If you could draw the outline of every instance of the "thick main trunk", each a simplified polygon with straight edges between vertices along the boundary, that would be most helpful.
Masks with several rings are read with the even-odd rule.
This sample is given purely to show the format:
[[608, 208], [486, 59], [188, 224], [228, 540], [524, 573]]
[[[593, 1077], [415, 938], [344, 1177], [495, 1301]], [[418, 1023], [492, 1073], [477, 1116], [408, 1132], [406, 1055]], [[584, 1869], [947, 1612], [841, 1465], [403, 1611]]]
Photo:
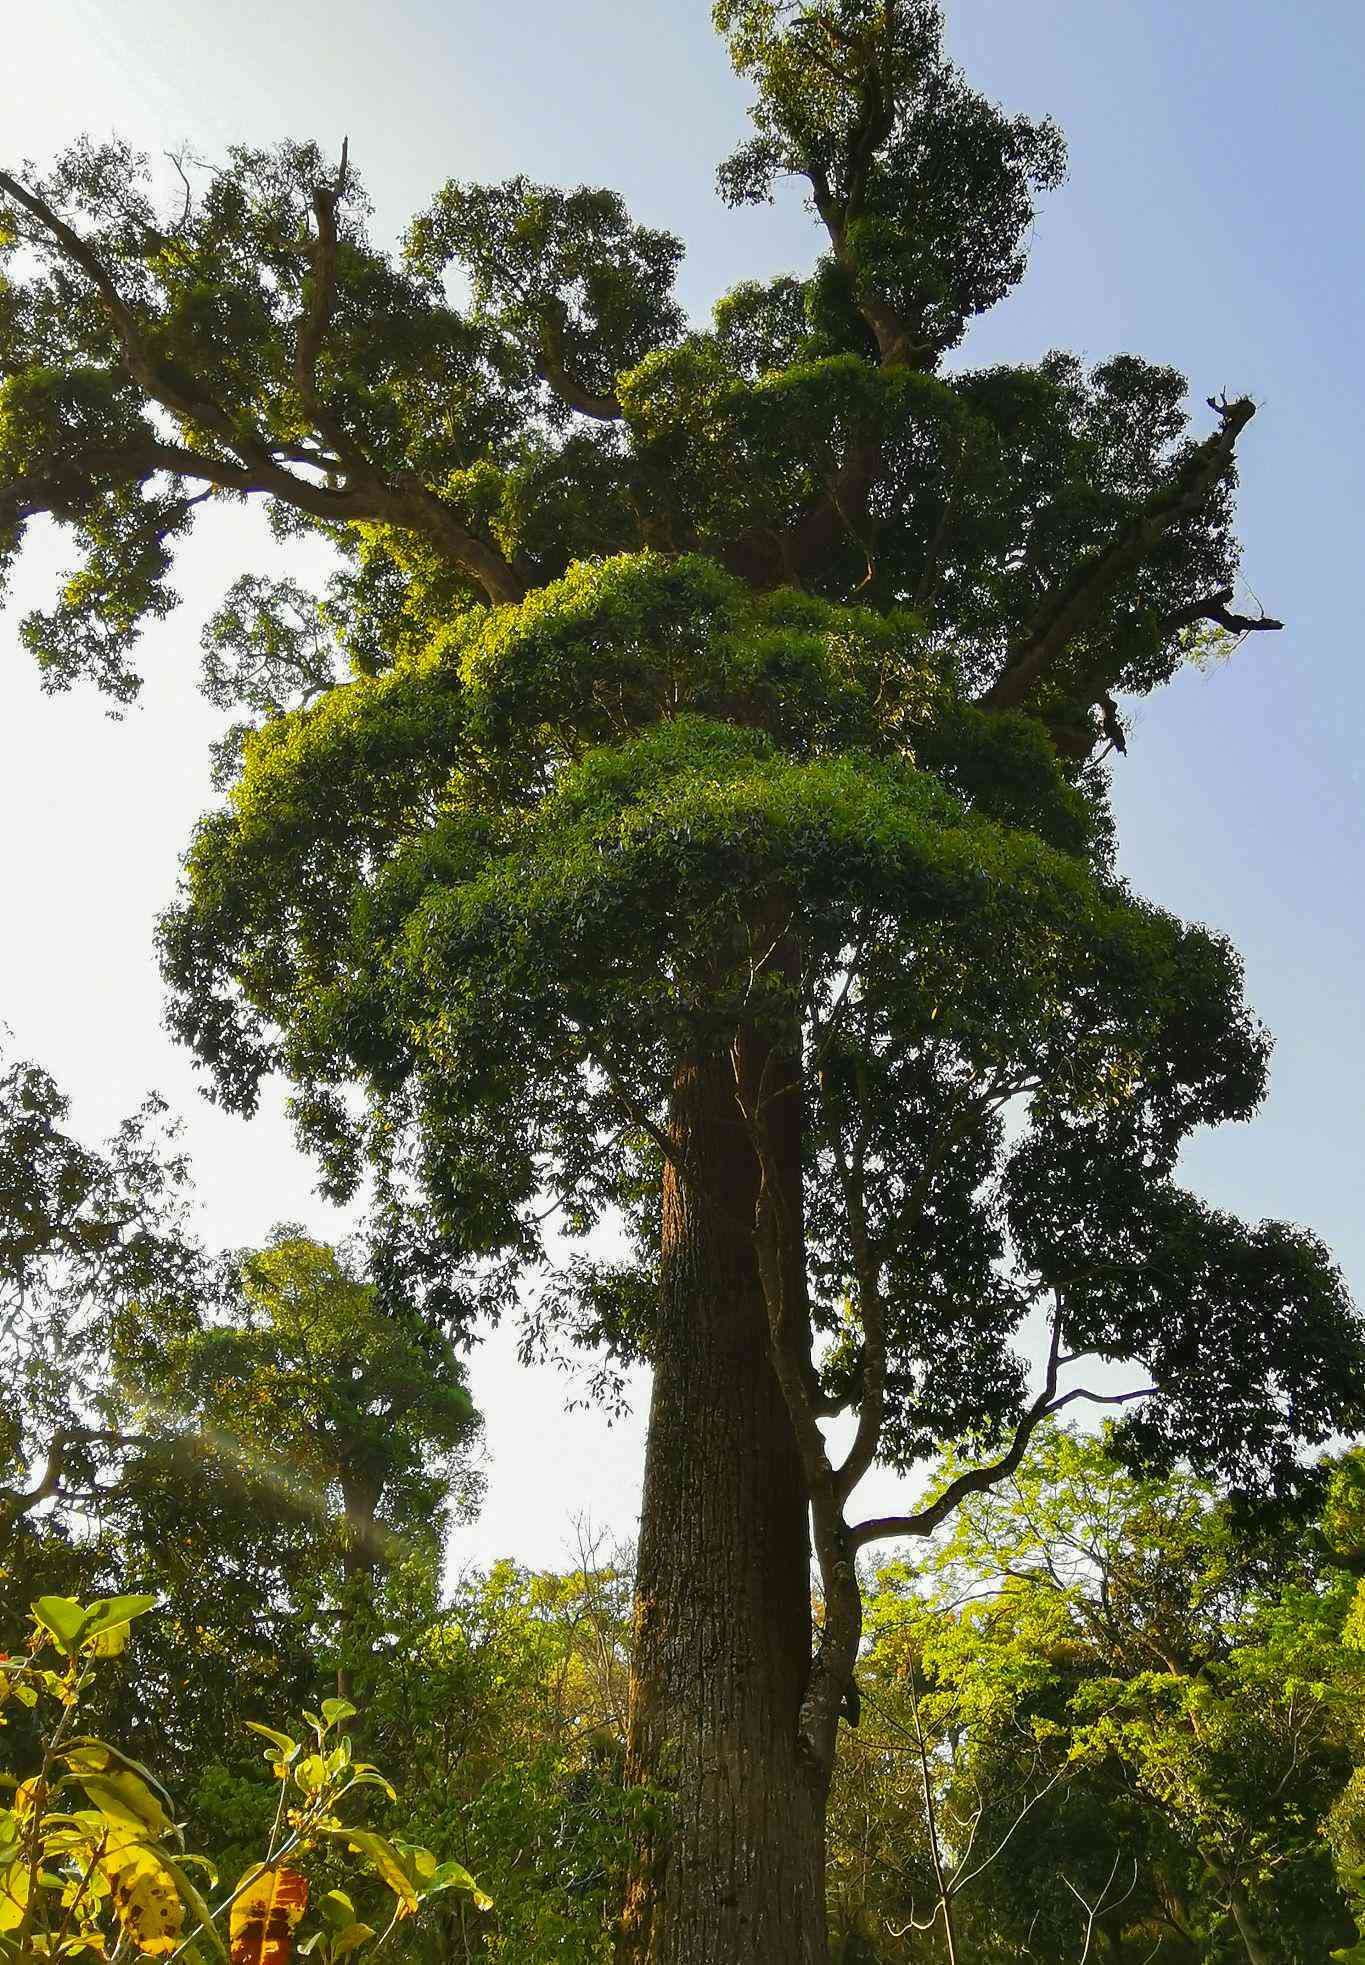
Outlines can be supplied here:
[[681, 1074], [675, 1093], [670, 1135], [687, 1172], [668, 1167], [664, 1177], [662, 1292], [643, 1497], [628, 1758], [629, 1775], [668, 1791], [663, 1823], [632, 1881], [619, 1956], [638, 1965], [822, 1965], [828, 1956], [824, 1904], [824, 1782], [798, 1759], [798, 1715], [810, 1665], [811, 1626], [807, 1497], [793, 1428], [769, 1359], [767, 1318], [752, 1240], [758, 1166], [737, 1106], [730, 1064], [721, 1058]]

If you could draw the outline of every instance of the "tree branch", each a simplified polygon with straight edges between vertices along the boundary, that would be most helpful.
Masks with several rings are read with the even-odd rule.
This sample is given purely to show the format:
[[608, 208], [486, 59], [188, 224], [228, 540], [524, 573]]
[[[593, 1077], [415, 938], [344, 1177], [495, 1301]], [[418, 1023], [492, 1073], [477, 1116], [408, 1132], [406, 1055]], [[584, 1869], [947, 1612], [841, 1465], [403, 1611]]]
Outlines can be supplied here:
[[145, 1444], [141, 1438], [113, 1431], [73, 1427], [58, 1430], [52, 1437], [42, 1476], [32, 1489], [22, 1490], [0, 1487], [0, 1514], [12, 1521], [59, 1495], [71, 1448], [83, 1445], [105, 1445], [120, 1449], [131, 1449]]
[[343, 138], [339, 168], [333, 185], [315, 184], [311, 199], [317, 232], [311, 243], [311, 280], [296, 334], [294, 377], [299, 399], [317, 432], [331, 447], [349, 470], [370, 473], [369, 462], [321, 401], [317, 388], [317, 361], [325, 341], [335, 307], [338, 242], [336, 211], [345, 189], [348, 169], [348, 139]]
[[208, 429], [239, 457], [258, 466], [269, 461], [269, 450], [256, 433], [242, 430], [226, 412], [211, 399], [186, 390], [164, 372], [145, 347], [134, 312], [122, 296], [114, 279], [92, 247], [39, 196], [6, 172], [0, 171], [0, 188], [43, 227], [65, 257], [79, 268], [92, 283], [118, 337], [124, 370], [156, 402], [183, 423]]
[[886, 1330], [877, 1259], [873, 1256], [866, 1215], [863, 1156], [860, 1149], [856, 1165], [849, 1162], [836, 1143], [835, 1150], [858, 1286], [860, 1319], [863, 1333], [861, 1381], [855, 1437], [844, 1460], [835, 1473], [835, 1491], [841, 1504], [846, 1502], [873, 1463], [881, 1438], [884, 1418], [886, 1365]]
[[852, 72], [838, 71], [858, 97], [858, 110], [849, 132], [843, 189], [837, 189], [827, 169], [815, 158], [804, 159], [800, 168], [811, 184], [814, 205], [830, 239], [836, 259], [849, 277], [856, 306], [874, 335], [883, 367], [924, 366], [933, 362], [938, 350], [930, 343], [914, 341], [912, 328], [889, 303], [860, 289], [857, 261], [848, 242], [849, 227], [863, 214], [868, 182], [876, 153], [894, 128], [896, 105], [889, 71], [896, 24], [897, 0], [889, 0], [884, 11], [881, 48], [874, 47], [872, 32], [860, 37], [841, 34], [825, 21], [803, 16], [801, 24], [826, 29], [849, 54]]
[[335, 256], [334, 206], [345, 180], [321, 189], [314, 200], [320, 226], [312, 297], [300, 331], [293, 376], [323, 434], [346, 462], [359, 466], [351, 479], [335, 488], [300, 478], [278, 462], [283, 450], [240, 424], [213, 400], [186, 389], [164, 372], [145, 347], [136, 317], [97, 252], [40, 197], [9, 174], [0, 171], [0, 189], [38, 222], [64, 257], [82, 271], [95, 288], [118, 338], [124, 369], [150, 399], [186, 426], [207, 430], [235, 455], [236, 463], [190, 447], [153, 441], [117, 451], [94, 451], [40, 478], [32, 475], [0, 487], [0, 526], [52, 509], [60, 516], [89, 496], [88, 478], [99, 467], [126, 462], [129, 476], [144, 479], [158, 471], [174, 472], [238, 492], [264, 494], [326, 522], [379, 521], [422, 534], [480, 585], [494, 604], [520, 601], [528, 588], [519, 570], [492, 544], [469, 531], [431, 488], [414, 475], [388, 482], [373, 473], [317, 404], [313, 370], [331, 312]]
[[1258, 631], [1280, 631], [1285, 626], [1283, 622], [1263, 614], [1256, 617], [1231, 612], [1227, 604], [1233, 597], [1233, 588], [1226, 587], [1213, 594], [1165, 617], [1160, 624], [1163, 635], [1174, 633], [1201, 620], [1208, 620], [1230, 632], [1240, 634]]
[[1246, 397], [1235, 402], [1209, 399], [1220, 420], [1220, 428], [1191, 452], [1171, 478], [1103, 547], [1087, 556], [1043, 603], [1025, 637], [1011, 649], [1001, 674], [980, 699], [982, 708], [1001, 709], [1018, 708], [1049, 675], [1077, 635], [1094, 619], [1105, 599], [1120, 580], [1137, 567], [1175, 524], [1198, 511], [1232, 464], [1236, 439], [1255, 413], [1255, 405]]
[[849, 1530], [849, 1541], [855, 1551], [876, 1540], [899, 1536], [927, 1536], [933, 1532], [969, 1494], [986, 1491], [1018, 1469], [1038, 1424], [1054, 1409], [1060, 1358], [1061, 1314], [1059, 1305], [1054, 1318], [1044, 1387], [1021, 1420], [1009, 1448], [1000, 1458], [984, 1467], [966, 1470], [954, 1479], [937, 1499], [916, 1513], [867, 1519]]
[[569, 375], [564, 365], [562, 322], [550, 314], [542, 318], [540, 329], [540, 346], [537, 373], [565, 403], [578, 412], [601, 421], [618, 421], [624, 413], [615, 395], [600, 396], [586, 389]]
[[824, 1595], [824, 1624], [798, 1716], [798, 1752], [818, 1778], [826, 1780], [834, 1758], [839, 1716], [853, 1673], [862, 1631], [862, 1600], [835, 1472], [818, 1421], [809, 1344], [809, 1318], [804, 1300], [805, 1276], [799, 1217], [799, 1184], [794, 1205], [790, 1204], [772, 1137], [770, 1077], [785, 1064], [769, 1049], [755, 1081], [740, 1039], [733, 1053], [737, 1099], [752, 1139], [761, 1177], [752, 1235], [769, 1327], [769, 1353], [792, 1424], [810, 1499], [814, 1543]]

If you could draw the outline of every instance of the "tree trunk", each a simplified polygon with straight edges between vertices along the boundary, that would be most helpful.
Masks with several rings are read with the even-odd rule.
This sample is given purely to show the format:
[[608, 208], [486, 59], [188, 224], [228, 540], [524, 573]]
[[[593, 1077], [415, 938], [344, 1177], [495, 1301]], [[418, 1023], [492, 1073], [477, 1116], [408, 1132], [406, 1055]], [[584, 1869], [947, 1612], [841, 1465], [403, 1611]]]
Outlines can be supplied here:
[[378, 1542], [376, 1522], [380, 1485], [367, 1471], [351, 1466], [342, 1472], [343, 1518], [342, 1585], [339, 1603], [339, 1660], [336, 1675], [337, 1697], [355, 1702], [357, 1657], [361, 1650], [356, 1626], [371, 1613], [378, 1572]]
[[1235, 1879], [1230, 1883], [1229, 1900], [1231, 1913], [1244, 1947], [1250, 1965], [1273, 1965], [1271, 1954], [1265, 1947], [1256, 1929], [1252, 1913], [1243, 1886]]
[[797, 1757], [798, 1716], [811, 1662], [808, 1502], [794, 1432], [769, 1356], [768, 1325], [752, 1238], [759, 1169], [736, 1102], [733, 1072], [723, 1057], [682, 1071], [675, 1089], [669, 1136], [683, 1172], [669, 1163], [663, 1181], [661, 1301], [643, 1495], [627, 1775], [667, 1791], [664, 1820], [643, 1851], [629, 1891], [618, 1957], [632, 1965], [825, 1965], [824, 1822], [827, 1782]]

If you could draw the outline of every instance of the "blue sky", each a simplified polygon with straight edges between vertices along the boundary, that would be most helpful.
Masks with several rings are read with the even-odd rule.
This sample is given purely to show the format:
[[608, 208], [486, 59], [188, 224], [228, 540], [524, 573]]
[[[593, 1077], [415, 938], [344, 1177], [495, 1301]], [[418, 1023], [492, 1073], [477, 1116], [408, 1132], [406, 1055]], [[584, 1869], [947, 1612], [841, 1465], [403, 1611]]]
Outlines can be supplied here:
[[[1196, 404], [1222, 389], [1253, 394], [1261, 410], [1242, 442], [1241, 528], [1249, 587], [1289, 629], [1249, 641], [1233, 664], [1137, 705], [1129, 755], [1115, 773], [1126, 871], [1151, 899], [1227, 932], [1246, 957], [1249, 997], [1278, 1037], [1270, 1100], [1255, 1122], [1193, 1143], [1186, 1174], [1210, 1198], [1251, 1215], [1297, 1218], [1322, 1233], [1365, 1295], [1362, 800], [1361, 560], [1365, 557], [1365, 369], [1360, 356], [1365, 296], [1365, 9], [1344, 0], [1200, 0], [949, 0], [950, 42], [977, 85], [1015, 109], [1055, 115], [1071, 142], [1071, 182], [1040, 213], [1028, 280], [968, 341], [964, 361], [1021, 360], [1064, 346], [1095, 360], [1128, 349], [1188, 372]], [[613, 184], [641, 220], [674, 228], [687, 242], [682, 298], [697, 316], [734, 280], [807, 265], [819, 242], [794, 190], [772, 208], [727, 213], [712, 192], [714, 166], [742, 133], [743, 98], [701, 4], [416, 3], [51, 0], [6, 37], [17, 88], [5, 106], [5, 160], [46, 157], [80, 131], [123, 133], [152, 153], [312, 135], [334, 148], [344, 133], [375, 200], [377, 230], [394, 233], [447, 176]], [[0, 631], [0, 836], [5, 840], [0, 1020], [75, 1093], [78, 1123], [106, 1129], [155, 1084], [185, 1113], [211, 1240], [249, 1241], [285, 1215], [333, 1229], [275, 1106], [249, 1129], [199, 1102], [188, 1065], [163, 1034], [149, 937], [208, 783], [203, 749], [216, 724], [193, 694], [198, 626], [227, 580], [272, 556], [260, 525], [235, 514], [203, 528], [183, 557], [181, 609], [147, 638], [144, 702], [118, 725], [90, 695], [43, 699], [13, 632], [18, 612], [51, 589], [61, 542], [38, 536]], [[639, 1420], [608, 1434], [591, 1414], [562, 1415], [562, 1386], [519, 1371], [503, 1337], [475, 1359], [475, 1391], [488, 1414], [492, 1480], [484, 1519], [457, 1539], [457, 1559], [508, 1552], [550, 1562], [564, 1556], [575, 1511], [630, 1532], [638, 1486]]]

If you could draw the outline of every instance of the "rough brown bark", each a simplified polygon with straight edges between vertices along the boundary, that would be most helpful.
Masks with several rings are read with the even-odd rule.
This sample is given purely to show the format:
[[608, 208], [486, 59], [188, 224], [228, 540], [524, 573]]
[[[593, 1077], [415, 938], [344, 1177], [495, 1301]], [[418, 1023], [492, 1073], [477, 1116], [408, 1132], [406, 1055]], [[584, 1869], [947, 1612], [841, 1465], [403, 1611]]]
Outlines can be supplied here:
[[662, 1291], [643, 1497], [627, 1775], [669, 1791], [664, 1824], [642, 1855], [626, 1908], [618, 1957], [637, 1965], [823, 1965], [828, 1957], [824, 1899], [824, 1783], [798, 1756], [798, 1717], [810, 1665], [811, 1622], [807, 1496], [792, 1423], [769, 1358], [767, 1315], [752, 1241], [759, 1168], [737, 1101], [732, 1063], [723, 1057], [683, 1071], [676, 1086], [670, 1130], [674, 1156], [664, 1175]]

